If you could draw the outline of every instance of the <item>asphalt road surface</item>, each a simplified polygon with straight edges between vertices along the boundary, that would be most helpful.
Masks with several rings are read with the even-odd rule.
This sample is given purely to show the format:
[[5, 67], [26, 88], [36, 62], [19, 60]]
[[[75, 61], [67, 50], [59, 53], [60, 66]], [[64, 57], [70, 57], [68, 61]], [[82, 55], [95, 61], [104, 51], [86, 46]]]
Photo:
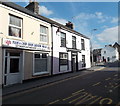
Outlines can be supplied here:
[[119, 106], [120, 104], [120, 94], [119, 90], [120, 86], [120, 80], [119, 76], [118, 69], [117, 67], [108, 67], [101, 70], [90, 73], [86, 73], [86, 75], [80, 76], [81, 75], [76, 76], [66, 79], [52, 83], [39, 87], [25, 91], [18, 93], [13, 94], [3, 97], [3, 104], [40, 104], [44, 105], [57, 104], [75, 104], [73, 105], [85, 104], [89, 105], [94, 104], [114, 104], [115, 106]]

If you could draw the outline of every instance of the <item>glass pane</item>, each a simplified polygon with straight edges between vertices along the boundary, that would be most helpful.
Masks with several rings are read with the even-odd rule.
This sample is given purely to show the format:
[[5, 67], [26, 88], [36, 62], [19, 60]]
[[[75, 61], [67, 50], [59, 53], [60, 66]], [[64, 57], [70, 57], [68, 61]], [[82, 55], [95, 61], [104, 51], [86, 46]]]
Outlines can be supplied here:
[[35, 73], [43, 72], [47, 72], [47, 59], [35, 59]]
[[5, 58], [5, 74], [7, 74], [7, 58]]
[[19, 72], [19, 58], [11, 58], [10, 61], [10, 73], [14, 73]]
[[67, 61], [68, 63], [67, 59], [60, 59], [60, 65], [67, 65], [68, 64]]
[[72, 40], [75, 41], [77, 39], [74, 37], [72, 37]]
[[4, 83], [6, 86], [6, 82], [7, 78], [8, 77], [4, 76]]
[[47, 36], [45, 35], [40, 34], [40, 41], [45, 42], [47, 42]]
[[47, 34], [47, 27], [41, 26], [40, 27], [40, 32], [46, 34]]
[[13, 16], [10, 16], [10, 24], [21, 27], [21, 19], [17, 17]]
[[5, 53], [5, 56], [9, 55], [8, 54], [7, 50]]
[[40, 54], [35, 54], [35, 58], [40, 58]]
[[20, 56], [20, 53], [12, 53], [11, 51], [10, 56]]
[[42, 54], [42, 58], [47, 58], [47, 54]]
[[21, 37], [21, 29], [9, 26], [9, 36]]
[[64, 38], [65, 38], [65, 33], [61, 33], [61, 37]]
[[65, 38], [61, 38], [61, 46], [64, 47], [66, 46], [65, 42]]

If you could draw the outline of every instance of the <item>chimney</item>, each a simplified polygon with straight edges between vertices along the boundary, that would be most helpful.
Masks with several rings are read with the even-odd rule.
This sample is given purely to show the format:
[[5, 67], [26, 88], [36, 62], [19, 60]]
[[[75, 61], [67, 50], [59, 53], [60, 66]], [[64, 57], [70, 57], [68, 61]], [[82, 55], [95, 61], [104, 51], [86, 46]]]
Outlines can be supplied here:
[[65, 26], [69, 27], [69, 28], [73, 29], [73, 22], [72, 24], [69, 20], [68, 23], [67, 22]]
[[34, 0], [35, 1], [30, 0], [29, 3], [25, 8], [26, 8], [31, 11], [35, 13], [35, 14], [39, 14], [39, 3]]
[[108, 45], [112, 47], [112, 45], [110, 44]]

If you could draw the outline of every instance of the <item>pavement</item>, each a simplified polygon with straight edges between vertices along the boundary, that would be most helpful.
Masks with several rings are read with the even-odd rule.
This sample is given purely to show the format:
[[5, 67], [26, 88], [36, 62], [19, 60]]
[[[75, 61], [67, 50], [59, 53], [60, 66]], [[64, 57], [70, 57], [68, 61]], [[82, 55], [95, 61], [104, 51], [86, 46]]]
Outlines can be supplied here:
[[97, 65], [99, 66], [95, 66], [88, 69], [75, 72], [66, 73], [58, 75], [51, 76], [39, 78], [26, 81], [23, 81], [23, 83], [13, 85], [5, 87], [2, 89], [2, 95], [5, 96], [15, 93], [21, 92], [26, 90], [38, 87], [51, 83], [58, 81], [60, 81], [64, 79], [70, 78], [78, 75], [85, 75], [92, 72], [100, 70], [104, 68], [106, 68], [102, 65]]

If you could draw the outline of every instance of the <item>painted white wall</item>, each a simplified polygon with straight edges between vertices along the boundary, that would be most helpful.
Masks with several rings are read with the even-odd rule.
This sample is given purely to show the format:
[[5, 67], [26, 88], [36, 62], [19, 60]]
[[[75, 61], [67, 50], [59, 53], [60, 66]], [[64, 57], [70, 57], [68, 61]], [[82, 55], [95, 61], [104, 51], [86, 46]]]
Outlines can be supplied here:
[[[0, 29], [1, 29], [0, 32], [4, 33], [2, 35], [2, 37], [12, 39], [20, 40], [33, 43], [40, 44], [38, 43], [42, 44], [46, 44], [47, 43], [40, 42], [40, 25], [42, 25], [48, 27], [48, 35], [51, 36], [51, 24], [48, 23], [39, 19], [33, 17], [21, 12], [11, 8], [3, 5], [1, 3], [0, 6], [0, 14], [3, 14], [0, 17], [0, 24], [1, 22]], [[22, 38], [12, 37], [13, 36], [8, 36], [8, 32], [9, 20], [9, 14], [13, 14], [11, 15], [17, 16], [23, 19], [22, 21], [23, 23]], [[49, 40], [47, 44], [51, 46], [51, 37], [49, 37]], [[32, 36], [32, 32], [34, 32], [33, 34]]]
[[[33, 17], [24, 13], [21, 12], [12, 8], [5, 6], [1, 4], [0, 5], [0, 14], [3, 14], [1, 15], [0, 16], [0, 75], [2, 75], [1, 72], [3, 68], [2, 69], [3, 65], [2, 66], [3, 62], [1, 59], [2, 59], [2, 52], [1, 48], [2, 44], [1, 43], [3, 38], [8, 39], [22, 41], [38, 44], [43, 44], [48, 45], [51, 49], [51, 24], [41, 20]], [[22, 30], [23, 28], [22, 33], [22, 38], [13, 37], [8, 35], [9, 18], [9, 14], [11, 14], [18, 17], [22, 18], [23, 27]], [[48, 42], [46, 43], [40, 42], [40, 25], [42, 25], [48, 27]], [[51, 72], [50, 68], [51, 70], [51, 65], [49, 62], [49, 69]], [[49, 52], [49, 56], [51, 57], [51, 52]], [[51, 58], [49, 58], [49, 61], [51, 61]], [[31, 33], [34, 32], [33, 34]], [[24, 55], [23, 57], [25, 58]], [[1, 77], [0, 79], [1, 81]]]
[[[78, 53], [78, 69], [80, 69], [78, 70], [83, 69], [81, 63], [82, 59], [82, 55], [85, 55], [86, 67], [86, 68], [90, 68], [91, 67], [90, 60], [90, 40], [83, 37], [79, 36], [75, 34], [62, 29], [60, 29], [61, 32], [66, 33], [66, 42], [66, 47], [62, 47], [60, 47], [61, 43], [60, 35], [59, 31], [56, 35], [56, 32], [58, 28], [54, 26], [53, 27], [52, 31], [53, 29], [53, 74], [57, 74], [62, 72], [59, 72], [59, 52], [67, 53], [67, 49], [65, 48], [67, 47], [68, 48], [72, 48], [72, 36], [75, 36], [76, 38], [76, 48], [81, 50], [81, 38], [84, 39], [85, 43], [85, 50], [82, 50], [81, 53]], [[71, 52], [68, 52], [69, 67], [69, 71], [68, 69], [67, 72], [72, 70], [71, 67]], [[67, 68], [63, 67], [61, 68], [64, 70]]]
[[[110, 60], [109, 62], [113, 62], [118, 60], [119, 58], [117, 49], [112, 47], [108, 45], [102, 49], [101, 52], [102, 62], [103, 60], [103, 55], [106, 60], [106, 62], [108, 62], [107, 59], [109, 56]], [[106, 53], [103, 52], [107, 51], [106, 52]], [[116, 56], [115, 57], [115, 58], [112, 57]]]
[[[2, 69], [2, 60], [3, 62], [2, 57], [2, 46], [1, 48], [2, 42], [1, 43], [2, 40], [0, 36], [0, 85], [2, 85], [2, 72], [3, 74]], [[1, 90], [1, 89], [0, 88], [0, 90]]]

